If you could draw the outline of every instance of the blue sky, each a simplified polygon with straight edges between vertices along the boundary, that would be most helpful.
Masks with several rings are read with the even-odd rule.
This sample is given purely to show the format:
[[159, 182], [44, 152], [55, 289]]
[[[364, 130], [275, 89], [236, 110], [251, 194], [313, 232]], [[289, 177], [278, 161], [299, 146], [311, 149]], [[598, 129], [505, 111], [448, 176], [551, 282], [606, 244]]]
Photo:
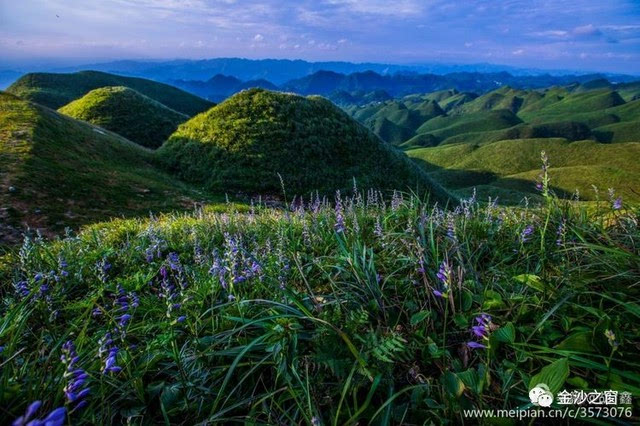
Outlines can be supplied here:
[[395, 63], [475, 63], [484, 62], [527, 67], [640, 73], [640, 0], [304, 0], [290, 1], [258, 0], [0, 0], [0, 56], [8, 60], [23, 60], [37, 58], [74, 58], [78, 60], [93, 60], [131, 58], [204, 58], [232, 56], [254, 58], [298, 58], [310, 60], [326, 60], [369, 61]]

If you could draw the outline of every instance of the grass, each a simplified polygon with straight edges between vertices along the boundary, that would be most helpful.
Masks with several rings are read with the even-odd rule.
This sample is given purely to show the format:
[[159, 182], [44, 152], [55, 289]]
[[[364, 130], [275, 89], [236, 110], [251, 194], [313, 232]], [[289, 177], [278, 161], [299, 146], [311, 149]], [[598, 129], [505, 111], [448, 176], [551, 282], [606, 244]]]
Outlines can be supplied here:
[[515, 114], [508, 110], [497, 110], [495, 111], [485, 111], [460, 115], [451, 115], [442, 117], [438, 117], [427, 121], [417, 129], [417, 134], [426, 133], [431, 134], [441, 140], [463, 133], [482, 131], [492, 131], [511, 127], [522, 122]]
[[407, 151], [408, 155], [422, 165], [434, 180], [451, 189], [471, 188], [478, 184], [496, 184], [520, 191], [520, 195], [507, 201], [518, 203], [523, 195], [537, 192], [534, 185], [539, 173], [539, 153], [545, 150], [553, 166], [552, 183], [559, 195], [572, 195], [577, 188], [583, 200], [594, 200], [596, 196], [591, 185], [598, 185], [603, 192], [610, 187], [614, 188], [627, 199], [636, 201], [640, 200], [640, 168], [636, 159], [640, 153], [640, 143], [603, 144], [593, 141], [570, 142], [564, 139], [542, 138], [544, 139], [529, 139], [507, 140], [483, 144], [472, 144], [444, 145], [433, 148], [424, 148]]
[[420, 191], [431, 191], [433, 198], [443, 201], [448, 196], [400, 152], [380, 140], [326, 99], [318, 97], [305, 97], [256, 89], [252, 89], [235, 95], [207, 112], [199, 115], [182, 125], [157, 152], [169, 169], [188, 181], [204, 184], [211, 191], [238, 191], [251, 194], [281, 194], [282, 179], [290, 195], [332, 191], [336, 189], [350, 189], [354, 178], [363, 185], [370, 187], [414, 189]]
[[616, 143], [637, 141], [640, 140], [640, 120], [629, 121], [602, 126], [594, 129], [594, 133], [598, 139], [604, 142]]
[[182, 183], [158, 169], [152, 152], [115, 134], [65, 116], [47, 108], [19, 99], [10, 94], [0, 92], [0, 203], [5, 206], [0, 231], [3, 243], [20, 237], [20, 230], [28, 227], [41, 229], [44, 233], [59, 232], [66, 227], [75, 227], [114, 216], [146, 215], [150, 211], [166, 211], [178, 208], [191, 208], [196, 200], [211, 200], [212, 198]]
[[172, 109], [188, 116], [192, 116], [206, 110], [215, 104], [169, 85], [140, 78], [127, 77], [95, 71], [83, 71], [69, 74], [37, 73], [32, 73], [24, 75], [9, 87], [6, 91], [26, 100], [30, 100], [53, 109], [57, 109], [73, 101], [82, 97], [92, 90], [109, 86], [124, 86], [134, 90]]
[[92, 90], [84, 96], [60, 108], [59, 112], [77, 119], [83, 120], [107, 129], [143, 146], [151, 148], [157, 148], [177, 129], [178, 125], [188, 120], [188, 116], [177, 112], [129, 88], [119, 86], [115, 87], [108, 87]]
[[[50, 243], [28, 238], [19, 250], [0, 257], [0, 389], [0, 414], [8, 421], [23, 414], [31, 401], [43, 401], [38, 417], [57, 407], [65, 407], [69, 423], [205, 424], [476, 424], [481, 420], [462, 417], [465, 409], [532, 409], [527, 392], [546, 375], [552, 375], [551, 391], [607, 389], [640, 393], [640, 367], [635, 343], [640, 339], [640, 267], [638, 222], [640, 211], [631, 207], [614, 210], [604, 201], [588, 211], [581, 205], [549, 198], [540, 209], [508, 209], [469, 200], [452, 210], [443, 210], [414, 197], [395, 195], [390, 203], [373, 191], [337, 199], [334, 206], [320, 200], [278, 211], [261, 207], [223, 214], [205, 209], [193, 214], [174, 214], [148, 219], [115, 220]], [[75, 390], [88, 389], [72, 403], [63, 390], [73, 378], [60, 358], [70, 347], [73, 342], [74, 366], [86, 380]], [[478, 338], [469, 330], [481, 320]], [[472, 349], [468, 342], [482, 343], [486, 348]]]
[[[383, 103], [373, 103], [363, 106], [353, 105], [344, 107], [350, 115], [367, 126], [382, 139], [406, 150], [422, 146], [464, 143], [485, 143], [511, 139], [564, 138], [574, 141], [592, 139], [602, 142], [636, 142], [640, 140], [635, 124], [640, 116], [640, 99], [636, 99], [637, 84], [633, 83], [615, 86], [619, 93], [609, 85], [603, 87], [596, 81], [591, 84], [556, 87], [539, 90], [519, 90], [505, 86], [480, 96], [452, 91], [441, 91], [423, 95], [413, 95]], [[421, 108], [429, 109], [430, 113], [418, 114]]]

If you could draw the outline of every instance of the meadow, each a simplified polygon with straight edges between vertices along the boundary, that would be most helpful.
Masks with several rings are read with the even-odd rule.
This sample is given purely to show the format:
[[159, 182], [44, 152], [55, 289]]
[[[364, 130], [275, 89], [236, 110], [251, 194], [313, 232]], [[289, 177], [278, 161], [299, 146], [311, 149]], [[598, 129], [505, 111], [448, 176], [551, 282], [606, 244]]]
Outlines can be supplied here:
[[529, 389], [544, 380], [552, 391], [606, 389], [640, 393], [638, 352], [640, 305], [640, 234], [638, 227], [640, 211], [612, 193], [590, 205], [556, 198], [550, 190], [553, 179], [546, 169], [539, 187], [542, 204], [507, 208], [473, 197], [455, 206], [438, 205], [410, 194], [350, 191], [328, 199], [314, 197], [288, 199], [282, 209], [267, 208], [259, 200], [248, 206], [231, 204], [142, 219], [117, 219], [86, 227], [82, 232], [49, 242], [37, 237], [26, 237], [20, 249], [0, 257], [0, 389], [0, 417], [22, 423], [47, 417], [51, 424], [157, 424], [444, 424], [479, 423], [478, 419], [462, 418], [462, 408], [530, 408]]

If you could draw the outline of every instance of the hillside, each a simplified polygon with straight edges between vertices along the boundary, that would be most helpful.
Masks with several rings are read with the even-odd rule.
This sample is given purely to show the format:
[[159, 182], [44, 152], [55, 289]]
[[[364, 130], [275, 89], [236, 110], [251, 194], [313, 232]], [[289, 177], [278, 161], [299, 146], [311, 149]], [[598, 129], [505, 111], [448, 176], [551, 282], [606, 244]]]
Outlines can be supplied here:
[[164, 211], [180, 208], [190, 208], [196, 200], [204, 197], [169, 176], [156, 170], [152, 165], [153, 158], [151, 152], [119, 136], [65, 116], [49, 109], [0, 91], [0, 205], [4, 206], [0, 212], [0, 242], [14, 241], [20, 237], [19, 228], [28, 227], [49, 231], [60, 231], [68, 226], [72, 227], [115, 216], [147, 215], [149, 211]]
[[[577, 189], [582, 200], [608, 199], [607, 188], [612, 188], [627, 201], [640, 201], [640, 165], [637, 160], [640, 156], [640, 143], [603, 144], [593, 141], [570, 142], [565, 139], [545, 138], [506, 140], [482, 144], [467, 143], [410, 150], [407, 154], [424, 168], [432, 178], [451, 190], [457, 191], [459, 195], [471, 194], [472, 188], [477, 187], [482, 197], [499, 197], [503, 203], [519, 203], [524, 196], [536, 197], [539, 193], [534, 186], [539, 177], [541, 164], [540, 152], [545, 151], [550, 160], [551, 188], [560, 196], [570, 197]], [[599, 195], [594, 192], [592, 185], [599, 187]]]
[[92, 90], [109, 86], [124, 86], [132, 89], [176, 111], [189, 116], [195, 115], [210, 108], [214, 104], [203, 99], [169, 85], [139, 78], [127, 77], [95, 71], [83, 71], [69, 74], [37, 73], [32, 73], [24, 75], [10, 86], [6, 91], [27, 100], [29, 100], [54, 109], [58, 109], [72, 101], [80, 98]]
[[149, 148], [157, 148], [175, 131], [179, 124], [188, 120], [188, 116], [177, 112], [131, 89], [120, 86], [118, 87], [108, 87], [92, 90], [81, 98], [71, 102], [58, 110], [60, 112], [71, 117], [91, 123], [116, 133], [132, 141]]
[[[187, 180], [204, 184], [212, 190], [239, 191], [253, 193], [281, 193], [280, 174], [289, 194], [307, 194], [311, 191], [331, 192], [341, 188], [352, 188], [354, 177], [360, 187], [386, 189], [431, 188], [431, 183], [405, 156], [380, 140], [326, 99], [315, 97], [304, 98], [296, 95], [253, 89], [242, 92], [182, 125], [158, 151], [160, 158], [172, 170]], [[433, 198], [442, 199], [445, 195], [436, 190]]]
[[[443, 144], [495, 142], [500, 140], [560, 137], [573, 141], [592, 139], [601, 142], [632, 142], [640, 140], [636, 124], [640, 119], [640, 99], [633, 99], [629, 95], [636, 86], [632, 83], [613, 85], [609, 83], [603, 89], [601, 82], [596, 81], [591, 83], [575, 84], [565, 87], [554, 87], [538, 90], [522, 90], [505, 86], [482, 95], [446, 90], [420, 95], [412, 95], [384, 102], [374, 102], [364, 105], [355, 104], [343, 107], [349, 114], [369, 128], [381, 138], [405, 149]], [[432, 114], [416, 114], [424, 105], [431, 105]], [[624, 98], [615, 88], [626, 90]]]

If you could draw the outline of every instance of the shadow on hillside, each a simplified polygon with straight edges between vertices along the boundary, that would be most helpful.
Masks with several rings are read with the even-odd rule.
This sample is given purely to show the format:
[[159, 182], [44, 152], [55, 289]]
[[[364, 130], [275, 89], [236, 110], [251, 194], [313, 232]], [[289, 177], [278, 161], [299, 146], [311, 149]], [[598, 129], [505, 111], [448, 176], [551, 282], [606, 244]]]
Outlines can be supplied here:
[[[498, 198], [498, 204], [509, 206], [521, 205], [525, 196], [529, 199], [540, 197], [540, 192], [535, 188], [535, 183], [529, 180], [503, 177], [491, 172], [472, 170], [444, 168], [418, 158], [410, 158], [417, 164], [426, 171], [431, 178], [448, 190], [463, 195], [470, 193], [474, 188], [478, 188], [478, 201], [486, 201], [490, 195], [492, 199]], [[572, 194], [568, 193], [562, 189], [551, 186], [550, 188], [559, 198], [570, 198]]]

